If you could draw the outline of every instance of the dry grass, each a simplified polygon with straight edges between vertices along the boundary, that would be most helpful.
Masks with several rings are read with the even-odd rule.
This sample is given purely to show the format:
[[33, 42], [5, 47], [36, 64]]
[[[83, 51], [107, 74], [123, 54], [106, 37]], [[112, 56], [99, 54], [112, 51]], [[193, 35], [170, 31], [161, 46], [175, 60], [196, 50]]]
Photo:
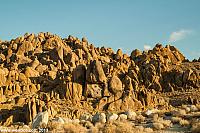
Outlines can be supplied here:
[[63, 128], [64, 128], [64, 132], [67, 133], [86, 133], [87, 131], [87, 129], [79, 124], [73, 124], [69, 123], [71, 124], [65, 124]]
[[196, 106], [198, 110], [199, 112], [200, 110], [200, 104], [196, 104]]
[[159, 117], [158, 114], [153, 114], [153, 122], [157, 122]]
[[122, 121], [124, 122], [117, 121], [112, 122], [114, 123], [109, 123], [105, 124], [103, 128], [100, 128], [100, 132], [101, 131], [104, 133], [123, 133], [121, 132], [126, 133], [133, 133], [136, 129], [132, 126], [130, 122]]
[[153, 132], [153, 129], [151, 128], [144, 128], [144, 132], [149, 133]]
[[172, 125], [171, 120], [165, 120], [161, 117], [157, 118], [157, 120], [153, 120], [154, 123], [161, 123], [165, 128], [173, 126]]
[[198, 111], [198, 109], [195, 105], [191, 105], [190, 110], [192, 111], [190, 112], [194, 112]]
[[182, 109], [184, 109], [187, 113], [191, 111], [189, 107], [186, 105], [182, 105]]
[[187, 120], [182, 119], [182, 120], [179, 121], [179, 124], [182, 126], [189, 126], [190, 124], [191, 123]]
[[143, 130], [146, 128], [139, 129], [141, 128], [136, 128], [134, 124], [129, 121], [122, 121], [116, 120], [116, 121], [104, 123], [98, 123], [93, 126], [89, 129], [86, 128], [87, 126], [83, 124], [67, 123], [69, 124], [58, 125], [58, 123], [49, 123], [48, 126], [49, 130], [53, 132], [57, 132], [74, 133], [141, 133], [149, 131], [151, 131], [151, 129], [149, 129]]
[[144, 122], [145, 121], [145, 117], [142, 115], [138, 115], [137, 117], [136, 115], [136, 120], [140, 123]]
[[112, 123], [107, 123], [109, 124], [106, 124], [102, 127], [98, 130], [100, 130], [104, 133], [112, 133], [116, 130], [117, 126], [116, 125]]
[[172, 123], [176, 124], [177, 123], [178, 123], [183, 119], [179, 117], [172, 117], [171, 119]]
[[134, 125], [127, 121], [118, 121], [117, 119], [117, 121], [105, 123], [106, 124], [100, 124], [100, 123], [96, 125], [95, 126], [94, 128], [89, 131], [89, 133], [91, 132], [92, 133], [101, 133], [99, 132], [104, 133], [141, 133], [145, 132], [143, 131], [144, 127], [141, 131], [139, 128], [135, 128]]
[[182, 117], [186, 115], [186, 110], [184, 109], [179, 109], [175, 111], [173, 111], [173, 115], [175, 116]]
[[48, 126], [47, 124], [48, 129], [52, 131], [53, 130], [60, 129], [64, 128], [62, 127], [63, 125], [57, 122], [48, 122]]
[[66, 124], [62, 124], [55, 122], [52, 122], [48, 123], [48, 128], [51, 132], [55, 132], [55, 133], [59, 132], [72, 133], [85, 133], [87, 132], [86, 128], [79, 124], [71, 123]]
[[165, 127], [171, 127], [172, 124], [170, 120], [162, 120], [161, 122], [164, 126]]
[[[88, 129], [90, 129], [94, 127], [94, 125], [89, 121], [83, 121], [85, 122], [82, 121], [79, 123]], [[98, 125], [100, 123], [95, 123], [95, 125]]]
[[153, 125], [154, 129], [159, 130], [160, 130], [164, 129], [164, 125], [161, 123], [155, 122], [157, 123], [153, 123]]
[[192, 133], [200, 133], [200, 122], [196, 123], [193, 124], [191, 129]]

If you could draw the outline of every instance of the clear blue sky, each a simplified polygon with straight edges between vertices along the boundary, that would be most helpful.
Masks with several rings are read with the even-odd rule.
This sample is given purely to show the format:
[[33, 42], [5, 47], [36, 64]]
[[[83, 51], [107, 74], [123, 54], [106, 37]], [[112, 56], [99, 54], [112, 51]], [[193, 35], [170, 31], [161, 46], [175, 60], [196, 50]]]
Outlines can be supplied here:
[[95, 44], [95, 46], [102, 46], [111, 47], [115, 50], [121, 47], [124, 52], [129, 53], [136, 48], [143, 50], [145, 45], [152, 47], [157, 43], [168, 44], [170, 39], [172, 44], [182, 51], [187, 58], [191, 59], [200, 57], [200, 0], [101, 0], [97, 1], [93, 0], [1, 0], [0, 5], [0, 40], [9, 40], [18, 36], [20, 36], [27, 32], [32, 33], [44, 32], [48, 31], [55, 34], [59, 35], [64, 38], [70, 35], [76, 36], [80, 38], [84, 36], [88, 38], [89, 42]]

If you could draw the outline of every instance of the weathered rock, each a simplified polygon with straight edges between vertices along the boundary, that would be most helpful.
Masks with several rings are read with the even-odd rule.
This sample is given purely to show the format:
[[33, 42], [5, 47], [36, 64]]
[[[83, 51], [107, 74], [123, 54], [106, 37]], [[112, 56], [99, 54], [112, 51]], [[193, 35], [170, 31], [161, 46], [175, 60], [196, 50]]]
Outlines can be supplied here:
[[87, 69], [86, 74], [86, 80], [91, 83], [96, 83], [100, 82], [103, 83], [107, 81], [107, 79], [104, 72], [100, 61], [96, 60], [95, 60], [91, 62]]
[[16, 100], [16, 104], [20, 106], [24, 105], [25, 103], [26, 98], [21, 97], [17, 97]]
[[[108, 105], [108, 110], [111, 111], [119, 111], [121, 109], [122, 101], [123, 100], [120, 99], [116, 100], [112, 102]], [[109, 101], [109, 100], [108, 99], [108, 101]]]
[[121, 60], [123, 56], [122, 50], [120, 49], [118, 49], [116, 54], [115, 57], [116, 60]]
[[78, 66], [73, 70], [72, 77], [74, 82], [83, 83], [84, 83], [86, 75], [86, 69], [84, 65], [80, 65]]
[[33, 94], [37, 92], [38, 91], [36, 86], [34, 85], [36, 84], [31, 84], [29, 87], [31, 93], [33, 93]]
[[0, 87], [0, 103], [2, 103], [6, 102], [7, 98], [6, 100], [6, 97], [3, 92], [3, 88]]
[[36, 117], [37, 113], [37, 110], [35, 98], [33, 96], [31, 103], [31, 114], [32, 120]]
[[122, 82], [121, 81], [117, 76], [113, 76], [110, 81], [109, 84], [109, 88], [111, 91], [112, 92], [115, 94], [118, 92], [122, 91], [123, 90], [122, 86]]
[[101, 98], [102, 96], [103, 89], [97, 84], [87, 84], [87, 90], [86, 94], [88, 97], [97, 98]]
[[[198, 88], [200, 87], [200, 64], [197, 59], [192, 62], [188, 61], [175, 47], [169, 45], [165, 47], [158, 43], [152, 50], [144, 51], [134, 50], [131, 55], [123, 54], [121, 49], [118, 49], [116, 53], [110, 48], [103, 47], [99, 48], [94, 47], [85, 37], [82, 41], [75, 37], [61, 38], [54, 34], [41, 32], [37, 35], [28, 33], [21, 37], [7, 41], [0, 41], [0, 117], [1, 118], [0, 125], [7, 121], [7, 127], [14, 121], [20, 121], [30, 125], [37, 113], [44, 111], [42, 107], [47, 106], [48, 115], [51, 120], [53, 117], [70, 118], [70, 124], [78, 124], [80, 115], [85, 113], [94, 114], [98, 111], [109, 111], [119, 113], [130, 110], [124, 114], [119, 115], [120, 119], [127, 119], [142, 123], [147, 119], [141, 115], [136, 115], [135, 110], [145, 110], [148, 108], [171, 109], [168, 105], [176, 103], [176, 105], [189, 104], [199, 104]], [[198, 106], [193, 106], [181, 107], [181, 110], [177, 110], [173, 115], [181, 117], [190, 117], [189, 113], [196, 117], [199, 110]], [[165, 127], [170, 127], [170, 122], [154, 116], [154, 112], [150, 111], [144, 116], [153, 117], [154, 122], [160, 123]], [[84, 117], [85, 127], [94, 128], [94, 126], [88, 121], [92, 121], [92, 116]], [[100, 113], [96, 116], [96, 121], [105, 123], [105, 116]], [[119, 116], [115, 116], [107, 117], [109, 121], [116, 120]], [[181, 121], [182, 125], [188, 125]], [[179, 102], [177, 97], [181, 97]], [[177, 123], [181, 124], [179, 119]], [[13, 121], [11, 118], [13, 115]]]
[[53, 119], [52, 122], [59, 123], [60, 124], [64, 124], [65, 122], [61, 117], [57, 117]]
[[137, 115], [134, 111], [129, 111], [131, 110], [125, 112], [125, 114], [126, 114], [128, 119], [133, 120], [135, 120]]
[[194, 112], [198, 111], [198, 109], [195, 105], [191, 105], [190, 108], [191, 111]]
[[72, 123], [72, 120], [69, 118], [63, 118], [64, 123], [67, 124]]
[[107, 117], [107, 121], [113, 121], [117, 120], [119, 116], [117, 114], [113, 113], [114, 114], [108, 114]]
[[25, 76], [28, 77], [38, 77], [39, 75], [39, 73], [35, 70], [30, 67], [27, 67], [25, 71]]
[[88, 121], [92, 121], [92, 115], [90, 114], [85, 114], [81, 115], [80, 119], [83, 120]]
[[105, 113], [97, 113], [93, 116], [92, 121], [93, 123], [102, 122], [100, 123], [105, 123], [106, 121], [106, 117]]
[[19, 46], [17, 53], [17, 55], [24, 55], [25, 52], [33, 51], [34, 49], [32, 45], [33, 44], [28, 41], [24, 41], [26, 42], [23, 42], [21, 46]]
[[41, 112], [37, 114], [35, 118], [33, 119], [32, 128], [34, 129], [42, 125], [43, 124], [47, 125], [48, 121], [48, 113], [46, 110], [45, 112]]
[[36, 56], [35, 58], [32, 62], [30, 66], [31, 66], [34, 70], [40, 63], [37, 58]]
[[7, 79], [6, 78], [7, 75], [5, 69], [1, 69], [0, 67], [0, 85], [5, 85]]
[[131, 58], [133, 59], [143, 54], [142, 53], [142, 52], [137, 49], [136, 49], [134, 50], [133, 50], [131, 54]]
[[128, 96], [124, 98], [121, 104], [121, 109], [125, 111], [126, 110], [131, 109], [135, 109], [133, 110], [137, 109], [141, 109], [142, 107], [142, 105], [140, 101], [132, 98]]
[[10, 126], [13, 122], [13, 115], [12, 115], [10, 116], [9, 116], [3, 124], [3, 126], [7, 126], [6, 127]]
[[120, 114], [118, 118], [118, 120], [124, 121], [122, 120], [127, 120], [127, 115], [125, 114]]
[[193, 131], [191, 132], [198, 133], [200, 130], [200, 123], [198, 122], [197, 122], [193, 124], [191, 130]]
[[73, 82], [66, 82], [68, 83], [61, 85], [63, 86], [58, 86], [56, 89], [59, 93], [60, 96], [63, 100], [64, 96], [67, 100], [68, 99], [76, 101], [79, 101], [82, 97], [83, 89], [81, 84]]
[[141, 114], [136, 116], [136, 120], [140, 123], [144, 122], [146, 118], [142, 115]]

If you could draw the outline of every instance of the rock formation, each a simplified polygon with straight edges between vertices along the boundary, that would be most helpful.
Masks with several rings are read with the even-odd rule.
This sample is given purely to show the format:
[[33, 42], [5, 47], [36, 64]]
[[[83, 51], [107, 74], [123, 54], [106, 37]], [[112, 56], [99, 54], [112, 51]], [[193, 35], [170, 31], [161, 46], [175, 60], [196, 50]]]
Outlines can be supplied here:
[[[173, 94], [177, 91], [183, 92], [195, 90], [200, 88], [200, 64], [199, 60], [190, 62], [173, 46], [168, 45], [164, 48], [161, 44], [157, 44], [152, 50], [146, 51], [133, 50], [130, 56], [122, 53], [121, 48], [115, 53], [111, 48], [99, 47], [95, 47], [84, 38], [80, 41], [77, 37], [70, 36], [67, 38], [61, 38], [56, 35], [42, 32], [38, 34], [28, 34], [9, 41], [0, 41], [0, 124], [7, 126], [13, 123], [22, 122], [28, 124], [33, 122], [35, 117], [38, 113], [43, 112], [44, 106], [48, 111], [49, 117], [54, 117], [55, 115], [66, 116], [73, 118], [79, 118], [82, 113], [86, 112], [97, 113], [94, 111], [115, 111], [117, 112], [130, 110], [141, 110], [150, 107], [166, 107], [174, 101], [167, 101], [163, 95]], [[198, 103], [200, 99], [193, 97], [188, 97], [187, 102]], [[119, 119], [123, 119], [122, 115]]]

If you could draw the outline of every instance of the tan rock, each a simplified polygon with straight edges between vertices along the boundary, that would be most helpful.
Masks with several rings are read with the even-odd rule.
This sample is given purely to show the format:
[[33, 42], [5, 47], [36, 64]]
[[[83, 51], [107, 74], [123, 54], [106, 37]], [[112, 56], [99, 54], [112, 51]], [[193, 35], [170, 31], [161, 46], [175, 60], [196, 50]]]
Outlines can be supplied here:
[[78, 66], [74, 69], [72, 73], [72, 77], [74, 82], [83, 83], [85, 81], [86, 73], [86, 69], [84, 65], [80, 65]]
[[134, 58], [139, 56], [142, 55], [141, 51], [137, 50], [139, 49], [134, 49], [136, 50], [133, 50], [131, 54], [131, 58], [134, 59]]
[[26, 77], [38, 77], [39, 76], [39, 72], [38, 72], [32, 68], [30, 67], [26, 67], [25, 74]]
[[3, 92], [3, 88], [1, 86], [0, 88], [0, 103], [2, 103], [6, 102], [6, 97]]
[[28, 124], [32, 121], [31, 112], [31, 102], [29, 100], [28, 103], [26, 105], [26, 114], [25, 119], [26, 117], [26, 123]]
[[119, 111], [122, 104], [122, 100], [120, 99], [118, 100], [117, 100], [109, 104], [108, 109], [108, 110], [113, 111]]
[[26, 41], [24, 42], [23, 42], [21, 46], [19, 46], [17, 53], [17, 55], [22, 55], [26, 52], [31, 51], [35, 50], [34, 49], [31, 42]]
[[3, 124], [3, 126], [7, 126], [6, 127], [10, 126], [13, 122], [13, 115], [10, 115]]
[[49, 68], [48, 67], [47, 65], [43, 65], [42, 64], [38, 65], [35, 69], [38, 73], [39, 71], [39, 73], [41, 76], [44, 72], [45, 71]]
[[31, 93], [33, 94], [37, 92], [38, 91], [36, 86], [34, 85], [36, 84], [30, 84], [29, 88]]
[[115, 59], [118, 60], [122, 59], [123, 55], [122, 50], [120, 49], [118, 49], [116, 55], [115, 54]]
[[102, 97], [104, 98], [101, 98], [98, 104], [98, 107], [96, 107], [100, 110], [104, 110], [104, 108], [105, 108], [108, 101], [107, 102], [107, 97]]
[[100, 82], [103, 83], [107, 81], [107, 79], [104, 72], [100, 61], [96, 60], [92, 61], [87, 69], [86, 74], [86, 80], [91, 83], [96, 83]]
[[15, 90], [17, 93], [21, 93], [21, 88], [18, 83], [17, 85], [16, 83]]
[[30, 66], [34, 69], [41, 63], [37, 60], [37, 57], [35, 57], [34, 62], [33, 60]]
[[32, 97], [31, 106], [31, 113], [32, 121], [34, 119], [37, 114], [37, 111], [35, 99], [36, 98]]
[[[43, 107], [47, 106], [48, 113], [50, 118], [62, 116], [66, 116], [70, 118], [78, 118], [82, 112], [87, 112], [94, 114], [98, 111], [115, 111], [121, 113], [122, 111], [146, 109], [147, 108], [172, 109], [167, 105], [173, 103], [174, 99], [176, 104], [179, 97], [185, 97], [185, 100], [180, 99], [180, 104], [183, 102], [190, 102], [195, 104], [199, 102], [198, 97], [198, 88], [200, 87], [199, 66], [198, 59], [193, 62], [186, 61], [184, 56], [173, 46], [168, 46], [164, 47], [159, 43], [151, 50], [142, 52], [138, 50], [134, 50], [131, 55], [123, 54], [121, 49], [118, 49], [116, 53], [110, 48], [100, 47], [94, 47], [94, 45], [88, 43], [87, 39], [83, 38], [82, 41], [75, 37], [62, 38], [56, 35], [48, 33], [40, 33], [37, 35], [28, 33], [21, 37], [7, 41], [0, 41], [0, 111], [9, 110], [12, 112], [19, 109], [19, 116], [26, 114], [23, 121], [27, 124], [33, 120], [37, 113], [43, 111]], [[187, 107], [176, 111], [173, 115], [186, 118], [199, 115], [196, 106]], [[170, 122], [157, 117], [153, 119], [160, 119], [153, 122], [161, 123], [164, 127], [170, 127]], [[134, 118], [127, 119], [137, 120], [135, 115]], [[19, 119], [13, 115], [14, 120]], [[26, 110], [21, 111], [21, 107]], [[8, 117], [3, 115], [2, 118]], [[141, 122], [145, 120], [141, 118]], [[175, 123], [180, 123], [181, 120]], [[7, 121], [5, 119], [1, 122]], [[185, 113], [183, 110], [187, 110]]]
[[110, 81], [109, 84], [109, 88], [115, 95], [118, 91], [119, 92], [123, 90], [122, 86], [122, 82], [121, 81], [117, 76], [113, 76]]
[[87, 97], [97, 98], [101, 98], [102, 96], [102, 91], [103, 89], [97, 84], [87, 84], [87, 92], [86, 93]]
[[6, 72], [4, 71], [5, 70], [0, 68], [0, 86], [3, 85], [5, 85], [7, 79], [6, 78]]
[[57, 72], [55, 71], [48, 71], [48, 73], [49, 77], [53, 80], [55, 80], [56, 76], [57, 76]]
[[22, 97], [18, 97], [17, 96], [16, 101], [15, 103], [19, 106], [23, 106], [25, 104], [26, 100], [26, 98]]

